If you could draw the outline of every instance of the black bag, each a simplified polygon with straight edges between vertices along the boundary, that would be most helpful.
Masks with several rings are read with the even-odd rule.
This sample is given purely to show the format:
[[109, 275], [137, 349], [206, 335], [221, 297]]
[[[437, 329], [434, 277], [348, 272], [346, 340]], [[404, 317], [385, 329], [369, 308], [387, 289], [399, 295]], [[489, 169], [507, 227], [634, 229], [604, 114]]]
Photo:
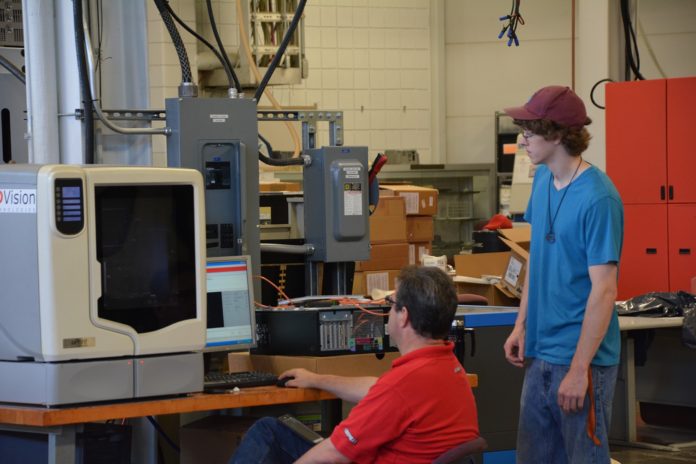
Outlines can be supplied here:
[[682, 330], [682, 343], [689, 348], [696, 349], [696, 305], [692, 305], [684, 310], [684, 318]]
[[616, 308], [620, 316], [666, 317], [684, 317], [682, 329], [682, 343], [689, 348], [696, 349], [696, 295], [681, 291], [674, 293], [660, 292], [649, 293], [632, 298], [624, 302], [616, 303]]
[[684, 316], [684, 311], [689, 308], [696, 308], [696, 296], [683, 291], [674, 293], [664, 292], [656, 292], [640, 295], [615, 305], [620, 316], [664, 317], [673, 317]]

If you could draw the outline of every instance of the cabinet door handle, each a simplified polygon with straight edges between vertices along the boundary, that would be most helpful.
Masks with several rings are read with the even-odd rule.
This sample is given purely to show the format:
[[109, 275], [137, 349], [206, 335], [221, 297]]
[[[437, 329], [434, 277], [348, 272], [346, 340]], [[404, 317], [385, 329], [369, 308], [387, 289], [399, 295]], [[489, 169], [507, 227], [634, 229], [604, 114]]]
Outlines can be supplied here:
[[670, 185], [669, 188], [669, 200], [673, 200], [674, 198], [674, 190], [673, 186]]
[[661, 186], [660, 189], [660, 198], [661, 200], [665, 200], [665, 186]]
[[655, 248], [646, 248], [646, 254], [652, 255], [657, 254], [657, 249]]
[[681, 255], [690, 255], [691, 251], [690, 248], [680, 248], [678, 252]]
[[475, 329], [471, 328], [465, 328], [464, 336], [464, 340], [467, 333], [470, 335], [471, 341], [471, 357], [475, 356], [476, 350], [476, 333]]

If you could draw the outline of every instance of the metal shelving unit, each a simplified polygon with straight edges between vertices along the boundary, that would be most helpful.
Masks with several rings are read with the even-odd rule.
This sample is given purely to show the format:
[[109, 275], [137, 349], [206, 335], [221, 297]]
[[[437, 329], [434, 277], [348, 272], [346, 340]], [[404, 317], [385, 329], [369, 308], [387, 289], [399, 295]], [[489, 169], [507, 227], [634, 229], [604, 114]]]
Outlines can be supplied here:
[[[262, 75], [266, 72], [270, 63], [277, 51], [278, 47], [288, 28], [298, 5], [298, 0], [246, 0], [242, 5], [245, 23], [249, 34], [252, 53], [255, 63]], [[285, 84], [299, 84], [307, 72], [304, 48], [304, 19], [302, 18], [284, 54], [269, 83], [270, 85]], [[256, 83], [245, 54], [240, 52], [240, 63], [238, 75], [243, 85]]]
[[[434, 217], [435, 239], [433, 243], [433, 254], [451, 256], [472, 245], [472, 231], [476, 221], [490, 218], [496, 210], [497, 193], [496, 168], [494, 164], [447, 164], [391, 165], [387, 164], [381, 170], [378, 177], [381, 183], [405, 183], [435, 188], [439, 190], [438, 207], [438, 214]], [[302, 182], [302, 171], [293, 171], [277, 172], [276, 177], [283, 181]]]
[[471, 246], [474, 222], [489, 218], [495, 210], [496, 189], [495, 166], [487, 164], [391, 165], [387, 164], [379, 174], [380, 182], [390, 182], [399, 181], [438, 189], [438, 212], [434, 219], [434, 229], [433, 254], [451, 256]]
[[[514, 160], [514, 155], [503, 155], [503, 145], [515, 142], [519, 129], [512, 122], [512, 118], [501, 112], [495, 111], [495, 119], [494, 140], [496, 167], [496, 207], [495, 212], [499, 212], [505, 214], [509, 211], [509, 201], [512, 183]], [[507, 191], [507, 196], [500, 193]]]

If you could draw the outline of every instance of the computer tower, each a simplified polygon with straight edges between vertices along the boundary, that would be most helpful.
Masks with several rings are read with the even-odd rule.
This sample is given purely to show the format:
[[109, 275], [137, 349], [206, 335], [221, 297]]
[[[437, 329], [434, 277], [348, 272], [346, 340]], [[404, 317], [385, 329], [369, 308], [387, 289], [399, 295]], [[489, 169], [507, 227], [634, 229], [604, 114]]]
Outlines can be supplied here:
[[274, 310], [256, 310], [257, 338], [257, 348], [251, 351], [256, 354], [322, 356], [363, 353], [377, 353], [394, 350], [390, 345], [386, 326], [389, 307], [382, 305], [361, 305], [364, 310], [352, 305], [329, 305], [322, 307]]

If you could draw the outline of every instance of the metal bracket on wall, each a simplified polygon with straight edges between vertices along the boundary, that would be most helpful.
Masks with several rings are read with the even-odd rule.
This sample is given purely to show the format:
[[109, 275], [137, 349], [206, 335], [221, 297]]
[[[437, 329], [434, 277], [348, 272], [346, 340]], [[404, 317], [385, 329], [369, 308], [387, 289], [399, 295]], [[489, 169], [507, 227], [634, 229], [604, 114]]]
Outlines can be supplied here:
[[[316, 148], [316, 128], [318, 122], [329, 122], [329, 145], [334, 146], [343, 146], [343, 111], [271, 110], [258, 110], [257, 115], [257, 121], [299, 121], [302, 125], [303, 149]], [[166, 110], [106, 109], [101, 110], [111, 121], [166, 121]], [[74, 114], [75, 118], [80, 120], [84, 118], [84, 110], [78, 107]], [[96, 112], [94, 118], [98, 118]]]
[[343, 111], [317, 111], [283, 110], [269, 110], [265, 111], [257, 110], [257, 117], [258, 121], [299, 121], [302, 125], [302, 129], [303, 149], [310, 149], [316, 147], [316, 126], [318, 122], [325, 121], [329, 123], [329, 144], [333, 146], [343, 146]]
[[[134, 121], [166, 121], [166, 110], [144, 110], [122, 109], [102, 109], [102, 112], [107, 116], [109, 120]], [[84, 118], [84, 110], [80, 108], [75, 110], [75, 118], [80, 120]], [[94, 116], [96, 120], [99, 117], [95, 111]]]

